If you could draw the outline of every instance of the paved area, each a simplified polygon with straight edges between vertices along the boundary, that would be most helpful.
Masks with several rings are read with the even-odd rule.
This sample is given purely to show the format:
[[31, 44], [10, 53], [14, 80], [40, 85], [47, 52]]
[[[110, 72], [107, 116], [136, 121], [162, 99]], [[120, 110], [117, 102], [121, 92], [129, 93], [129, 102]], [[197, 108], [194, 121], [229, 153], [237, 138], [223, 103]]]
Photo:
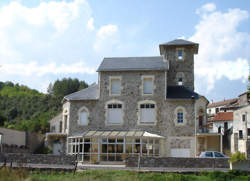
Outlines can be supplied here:
[[[139, 168], [135, 167], [127, 167], [123, 164], [117, 164], [113, 165], [109, 164], [78, 164], [77, 169], [79, 172], [90, 169], [97, 169], [104, 170], [102, 169], [115, 170], [125, 170], [130, 171], [149, 172], [166, 172], [185, 173], [193, 173], [203, 171], [224, 171], [224, 172], [229, 170], [229, 168], [173, 168], [167, 167], [169, 168], [163, 167], [143, 167]], [[31, 163], [22, 164], [12, 163], [12, 167], [17, 168], [17, 167], [21, 167], [31, 169], [49, 170], [51, 169], [56, 170], [60, 170], [73, 171], [74, 169], [74, 165], [62, 165], [42, 164], [29, 164]], [[0, 163], [0, 168], [3, 164], [4, 163]], [[7, 163], [7, 166], [10, 166], [10, 163]]]

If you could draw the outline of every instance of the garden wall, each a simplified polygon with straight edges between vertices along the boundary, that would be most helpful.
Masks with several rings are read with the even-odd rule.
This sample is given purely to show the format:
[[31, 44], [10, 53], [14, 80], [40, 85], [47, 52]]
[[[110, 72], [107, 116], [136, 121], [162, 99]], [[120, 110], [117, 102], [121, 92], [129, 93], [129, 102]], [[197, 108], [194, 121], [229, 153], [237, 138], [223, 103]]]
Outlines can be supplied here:
[[[229, 168], [229, 163], [227, 158], [215, 158], [217, 159], [209, 158], [187, 158], [167, 157], [157, 157], [159, 158], [153, 157], [141, 157], [140, 160], [140, 167], [163, 167], [182, 168]], [[126, 160], [126, 166], [129, 167], [138, 167], [138, 157], [127, 157]]]
[[75, 156], [67, 155], [61, 155], [43, 154], [35, 154], [17, 153], [0, 153], [0, 162], [4, 162], [6, 160], [8, 164], [9, 162], [22, 163], [43, 164], [50, 164], [67, 165], [73, 165], [75, 162]]

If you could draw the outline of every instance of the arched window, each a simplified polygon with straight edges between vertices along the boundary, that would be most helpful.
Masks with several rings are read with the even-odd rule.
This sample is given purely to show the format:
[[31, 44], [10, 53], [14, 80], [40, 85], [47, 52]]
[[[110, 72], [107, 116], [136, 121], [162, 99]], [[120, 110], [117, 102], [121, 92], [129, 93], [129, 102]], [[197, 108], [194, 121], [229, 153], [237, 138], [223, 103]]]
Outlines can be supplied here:
[[78, 112], [79, 116], [79, 119], [78, 124], [81, 125], [88, 125], [89, 119], [88, 121], [89, 113], [88, 109], [84, 106], [85, 107], [83, 107], [79, 109], [79, 114]]
[[156, 124], [156, 105], [154, 101], [149, 101], [145, 100], [147, 101], [142, 101], [138, 103], [139, 113], [138, 118], [139, 124]]
[[123, 123], [123, 109], [124, 105], [123, 102], [116, 100], [112, 100], [106, 103], [106, 124], [113, 125], [119, 125]]
[[175, 124], [178, 125], [185, 125], [186, 123], [186, 111], [184, 107], [180, 106], [178, 106], [175, 110], [174, 112], [175, 116]]
[[179, 87], [180, 86], [184, 85], [185, 80], [185, 76], [183, 72], [178, 72], [176, 75], [176, 83]]

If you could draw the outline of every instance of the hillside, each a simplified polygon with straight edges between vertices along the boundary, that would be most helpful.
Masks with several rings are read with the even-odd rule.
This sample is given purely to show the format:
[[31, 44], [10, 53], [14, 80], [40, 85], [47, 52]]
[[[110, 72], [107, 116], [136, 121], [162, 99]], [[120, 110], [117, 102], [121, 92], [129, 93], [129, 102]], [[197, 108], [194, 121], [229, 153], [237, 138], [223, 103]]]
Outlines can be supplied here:
[[71, 78], [65, 78], [61, 80], [57, 80], [54, 84], [50, 84], [48, 91], [50, 94], [41, 93], [24, 85], [14, 84], [11, 82], [0, 82], [0, 125], [8, 128], [12, 128], [20, 130], [27, 130], [44, 133], [49, 129], [48, 120], [49, 120], [61, 111], [62, 105], [61, 101], [64, 95], [77, 91], [88, 86], [84, 81], [79, 81], [76, 79], [72, 80]]

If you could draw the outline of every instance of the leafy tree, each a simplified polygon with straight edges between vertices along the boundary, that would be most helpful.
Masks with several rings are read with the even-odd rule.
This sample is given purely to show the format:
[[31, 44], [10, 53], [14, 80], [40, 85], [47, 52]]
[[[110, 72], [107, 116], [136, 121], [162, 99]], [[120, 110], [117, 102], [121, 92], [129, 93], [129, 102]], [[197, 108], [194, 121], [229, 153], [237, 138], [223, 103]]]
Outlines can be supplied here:
[[61, 80], [56, 80], [53, 86], [53, 92], [54, 96], [61, 98], [65, 97], [64, 96], [72, 93], [82, 89], [88, 87], [88, 84], [84, 81], [79, 81], [78, 79], [64, 78]]

